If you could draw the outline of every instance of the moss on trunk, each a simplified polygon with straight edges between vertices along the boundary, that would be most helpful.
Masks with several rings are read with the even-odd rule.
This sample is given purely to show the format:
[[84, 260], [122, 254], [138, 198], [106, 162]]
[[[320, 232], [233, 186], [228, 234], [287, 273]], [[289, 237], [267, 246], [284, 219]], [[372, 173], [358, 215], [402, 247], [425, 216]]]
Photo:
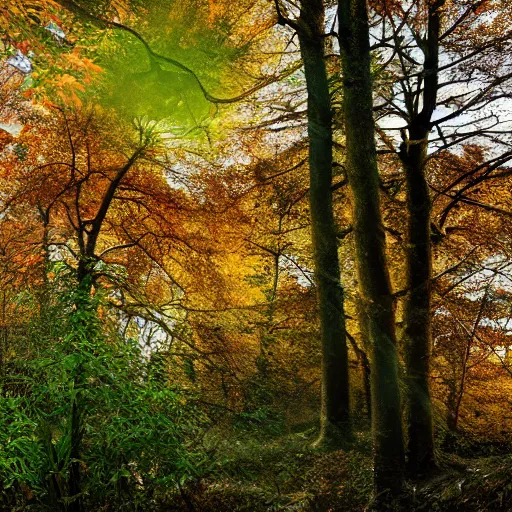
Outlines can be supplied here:
[[323, 357], [321, 432], [317, 445], [342, 446], [351, 438], [350, 428], [348, 355], [346, 342], [343, 289], [341, 285], [337, 238], [332, 203], [332, 116], [328, 81], [324, 58], [323, 26], [324, 22], [324, 8], [322, 0], [304, 0], [301, 5], [301, 13], [298, 22], [298, 32], [308, 91], [308, 119], [310, 186], [310, 205], [312, 228], [312, 236], [315, 264], [315, 280], [317, 288], [321, 329]]
[[360, 310], [361, 322], [367, 331], [372, 347], [371, 381], [372, 385], [372, 427], [374, 447], [374, 480], [375, 494], [379, 501], [383, 501], [400, 493], [403, 481], [404, 455], [398, 375], [398, 362], [394, 318], [394, 300], [391, 290], [385, 243], [385, 234], [380, 210], [379, 181], [376, 154], [371, 78], [368, 18], [365, 0], [339, 0], [339, 34], [342, 62], [344, 101], [344, 116], [346, 140], [346, 163], [352, 198], [354, 235], [361, 306]]

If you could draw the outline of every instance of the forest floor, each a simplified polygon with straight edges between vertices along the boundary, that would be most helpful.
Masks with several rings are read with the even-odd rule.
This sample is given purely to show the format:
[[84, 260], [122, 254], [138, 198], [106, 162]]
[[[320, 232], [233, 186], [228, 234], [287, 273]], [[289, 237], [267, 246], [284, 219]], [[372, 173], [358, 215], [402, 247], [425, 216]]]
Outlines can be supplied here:
[[[360, 433], [352, 451], [323, 452], [310, 448], [316, 429], [312, 428], [301, 432], [276, 437], [270, 441], [252, 437], [235, 437], [217, 442], [215, 452], [216, 468], [212, 477], [203, 479], [184, 490], [185, 498], [175, 502], [171, 510], [179, 510], [208, 512], [241, 511], [253, 512], [284, 511], [346, 512], [367, 510], [372, 494], [372, 465], [369, 433]], [[407, 483], [402, 504], [396, 506], [396, 510], [411, 512], [416, 511], [426, 512], [443, 511], [451, 512], [512, 511], [512, 456], [503, 453], [492, 455], [477, 455], [476, 451], [463, 457], [452, 454], [438, 453], [439, 471], [422, 481]]]

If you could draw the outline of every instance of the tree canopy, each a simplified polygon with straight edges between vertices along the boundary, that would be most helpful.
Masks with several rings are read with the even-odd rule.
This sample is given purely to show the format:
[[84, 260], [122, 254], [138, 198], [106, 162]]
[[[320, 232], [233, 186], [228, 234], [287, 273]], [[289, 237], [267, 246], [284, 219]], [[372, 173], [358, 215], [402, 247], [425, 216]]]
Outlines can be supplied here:
[[512, 230], [512, 134], [511, 10], [505, 0], [236, 0], [5, 0], [0, 11], [0, 509], [83, 512], [101, 510], [404, 510], [512, 510], [510, 443], [512, 439]]

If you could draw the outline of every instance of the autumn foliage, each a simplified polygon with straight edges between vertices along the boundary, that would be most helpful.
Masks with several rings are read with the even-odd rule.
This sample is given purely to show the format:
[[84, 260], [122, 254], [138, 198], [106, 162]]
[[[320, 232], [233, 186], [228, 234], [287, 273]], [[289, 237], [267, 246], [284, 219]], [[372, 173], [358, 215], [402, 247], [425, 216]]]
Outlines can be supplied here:
[[[512, 504], [509, 451], [512, 440], [512, 227], [510, 9], [503, 0], [341, 1], [338, 12], [368, 12], [369, 40], [367, 77], [347, 55], [361, 48], [342, 30], [332, 2], [288, 2], [202, 0], [170, 1], [7, 0], [0, 5], [0, 442], [0, 510], [361, 510], [370, 503], [384, 510], [511, 510]], [[349, 378], [342, 444], [310, 448], [324, 427], [326, 364], [332, 355], [325, 345], [326, 326], [341, 325]], [[379, 463], [379, 405], [392, 410], [390, 395], [376, 405], [379, 360], [392, 360], [396, 378], [397, 439], [396, 486], [382, 502], [374, 469]], [[370, 125], [375, 125], [375, 137], [357, 140], [352, 106], [366, 76]], [[323, 171], [313, 156], [318, 135], [330, 148], [328, 194], [315, 204]], [[319, 289], [326, 281], [341, 294], [339, 317], [329, 323]], [[326, 245], [329, 232], [339, 276], [323, 275], [318, 256]], [[371, 144], [376, 179], [372, 183], [353, 157]], [[324, 71], [328, 124], [321, 126], [317, 109], [319, 68]], [[385, 315], [392, 352], [379, 353], [377, 321]], [[332, 226], [318, 225], [318, 210], [329, 204]], [[359, 230], [370, 203], [376, 220], [366, 232]], [[381, 248], [380, 256], [363, 248]]]

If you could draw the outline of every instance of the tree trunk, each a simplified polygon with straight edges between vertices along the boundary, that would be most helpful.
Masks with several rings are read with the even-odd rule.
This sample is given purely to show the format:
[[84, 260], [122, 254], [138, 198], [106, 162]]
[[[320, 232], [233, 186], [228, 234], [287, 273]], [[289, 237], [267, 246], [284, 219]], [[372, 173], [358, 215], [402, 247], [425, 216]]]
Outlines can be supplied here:
[[408, 427], [407, 466], [408, 473], [412, 475], [424, 474], [435, 467], [432, 411], [429, 384], [430, 356], [432, 340], [431, 313], [431, 290], [432, 268], [431, 243], [431, 202], [426, 175], [426, 160], [432, 116], [437, 103], [440, 23], [440, 10], [445, 0], [439, 0], [428, 5], [428, 28], [425, 48], [423, 102], [423, 106], [420, 112], [410, 111], [409, 137], [402, 142], [399, 153], [405, 172], [407, 191], [407, 206], [408, 210], [406, 280], [408, 292], [404, 304], [404, 327], [403, 331], [407, 372], [407, 423]]
[[339, 446], [351, 438], [349, 402], [349, 383], [348, 354], [346, 342], [344, 305], [344, 295], [340, 280], [340, 272], [337, 241], [332, 202], [332, 117], [329, 88], [324, 56], [324, 8], [322, 0], [304, 0], [301, 4], [300, 16], [297, 22], [301, 53], [304, 64], [308, 95], [308, 119], [310, 186], [310, 205], [312, 228], [312, 237], [315, 265], [315, 278], [318, 296], [322, 341], [323, 361], [321, 431], [317, 445]]
[[425, 175], [424, 163], [426, 155], [428, 131], [420, 128], [415, 130], [409, 129], [415, 143], [410, 145], [406, 154], [401, 152], [405, 170], [407, 189], [408, 222], [407, 231], [406, 282], [408, 292], [404, 304], [404, 325], [403, 334], [405, 345], [405, 356], [407, 371], [407, 423], [408, 427], [407, 470], [412, 475], [423, 474], [435, 465], [431, 402], [429, 386], [429, 377], [431, 342], [431, 290], [432, 264], [430, 230], [431, 201]]
[[371, 346], [369, 332], [365, 320], [366, 320], [361, 299], [358, 296], [356, 303], [356, 313], [359, 320], [359, 326], [362, 340], [361, 359], [364, 384], [367, 412], [367, 417], [371, 423], [372, 418], [371, 407], [372, 409], [371, 400], [371, 364], [367, 354], [371, 351]]
[[371, 78], [368, 18], [365, 0], [339, 0], [339, 32], [343, 79], [347, 174], [352, 193], [353, 221], [359, 288], [361, 300], [361, 322], [367, 331], [372, 348], [371, 380], [372, 384], [372, 428], [374, 447], [374, 488], [377, 499], [383, 501], [400, 493], [403, 483], [404, 455], [398, 375], [398, 363], [394, 316], [394, 299], [392, 294], [386, 253], [385, 234], [380, 210], [379, 179], [377, 166]]

